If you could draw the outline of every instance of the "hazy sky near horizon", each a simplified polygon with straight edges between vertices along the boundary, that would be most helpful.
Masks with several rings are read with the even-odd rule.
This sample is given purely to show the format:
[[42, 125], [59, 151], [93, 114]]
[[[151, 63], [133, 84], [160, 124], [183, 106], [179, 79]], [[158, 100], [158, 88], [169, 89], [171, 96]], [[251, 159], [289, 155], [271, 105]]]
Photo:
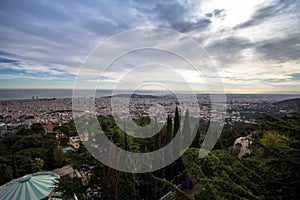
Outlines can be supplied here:
[[[202, 46], [213, 61], [223, 82], [225, 91], [232, 93], [300, 93], [300, 0], [178, 0], [170, 1], [158, 0], [148, 1], [144, 0], [114, 1], [73, 1], [59, 0], [49, 1], [25, 0], [21, 1], [11, 0], [1, 0], [0, 8], [0, 88], [72, 88], [79, 68], [94, 47], [115, 34], [141, 27], [158, 27], [171, 29], [187, 35], [196, 41]], [[175, 59], [156, 52], [142, 52], [131, 53], [124, 59], [114, 65], [100, 80], [101, 84], [99, 89], [112, 89], [120, 80], [123, 75], [132, 71], [135, 63], [151, 63], [153, 58], [164, 60], [170, 67], [175, 66]], [[141, 70], [130, 76], [122, 86], [126, 89], [130, 88], [131, 82], [141, 83], [145, 82], [144, 77], [148, 77], [147, 82], [151, 81], [151, 77], [157, 81], [172, 83], [172, 89], [184, 90], [182, 83], [165, 68], [158, 66], [144, 66]], [[191, 83], [194, 90], [204, 91], [203, 80], [191, 69], [176, 61], [175, 71]], [[86, 74], [86, 84], [81, 87], [88, 87], [95, 84], [98, 78], [93, 70]], [[143, 42], [141, 37], [136, 37], [136, 44]], [[181, 47], [185, 52], [189, 51], [188, 47]]]

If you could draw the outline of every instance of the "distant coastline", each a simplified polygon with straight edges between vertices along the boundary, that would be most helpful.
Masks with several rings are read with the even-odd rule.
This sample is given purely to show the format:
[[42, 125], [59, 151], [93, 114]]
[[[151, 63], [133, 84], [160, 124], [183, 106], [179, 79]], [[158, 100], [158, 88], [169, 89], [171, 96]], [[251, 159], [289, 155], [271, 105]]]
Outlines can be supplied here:
[[[16, 100], [37, 99], [50, 99], [57, 98], [55, 99], [64, 98], [72, 98], [73, 90], [71, 89], [0, 89], [0, 100]], [[109, 96], [117, 94], [130, 94], [130, 92], [125, 90], [120, 91], [106, 90], [97, 90], [96, 93], [95, 97], [100, 97]], [[168, 94], [166, 92], [154, 91], [139, 91], [136, 93], [141, 94], [162, 95]]]
[[[0, 89], [0, 100], [13, 100], [38, 99], [50, 99], [57, 98], [55, 99], [64, 98], [72, 98], [73, 89]], [[252, 98], [273, 99], [278, 101], [282, 100], [286, 100], [296, 98], [300, 98], [300, 94], [227, 94], [228, 97], [233, 96], [242, 96], [246, 98]], [[97, 90], [95, 96], [96, 97], [101, 97], [110, 96], [113, 94], [130, 94], [130, 92], [125, 90], [120, 91], [106, 90]], [[135, 92], [135, 94], [148, 95], [164, 95], [171, 94], [163, 91], [140, 91], [142, 90]], [[206, 96], [209, 94], [202, 93], [197, 95], [203, 96], [202, 95]], [[182, 94], [179, 91], [178, 94]]]

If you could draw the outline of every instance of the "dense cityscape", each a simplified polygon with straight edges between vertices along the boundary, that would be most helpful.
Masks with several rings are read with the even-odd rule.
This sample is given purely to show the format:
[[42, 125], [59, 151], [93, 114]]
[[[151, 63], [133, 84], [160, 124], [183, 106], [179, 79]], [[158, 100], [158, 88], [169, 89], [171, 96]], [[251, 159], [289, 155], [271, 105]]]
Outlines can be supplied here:
[[[34, 123], [42, 123], [45, 127], [50, 124], [59, 125], [70, 122], [72, 119], [72, 98], [41, 99], [7, 100], [0, 101], [0, 113], [1, 127], [0, 125], [1, 134], [9, 132], [14, 132], [21, 127], [28, 127]], [[281, 101], [296, 98], [298, 95], [227, 95], [227, 103], [225, 106], [227, 107], [226, 120], [227, 123], [237, 122], [250, 123], [255, 123], [255, 118], [259, 117], [259, 113], [267, 113], [276, 116], [280, 116], [293, 113], [299, 109], [297, 106], [288, 106], [279, 104]], [[134, 97], [130, 99], [129, 110], [132, 118], [138, 118], [142, 116], [148, 116], [150, 107], [155, 104], [162, 105], [168, 115], [175, 112], [175, 107], [179, 105], [178, 99], [173, 95], [152, 96], [150, 95], [134, 95]], [[111, 103], [110, 97], [103, 97], [101, 98], [96, 98], [95, 103], [96, 116], [112, 116]], [[211, 105], [209, 95], [197, 95], [199, 104], [200, 112], [200, 116], [195, 116], [207, 121], [212, 117], [210, 111]], [[164, 121], [167, 119], [162, 119], [160, 120]]]

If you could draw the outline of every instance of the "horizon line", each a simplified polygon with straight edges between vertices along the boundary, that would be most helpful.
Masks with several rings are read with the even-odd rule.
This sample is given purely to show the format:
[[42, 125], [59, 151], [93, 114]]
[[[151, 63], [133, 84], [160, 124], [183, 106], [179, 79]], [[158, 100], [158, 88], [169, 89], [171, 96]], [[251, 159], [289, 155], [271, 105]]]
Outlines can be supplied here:
[[[155, 90], [148, 89], [146, 90], [136, 90], [133, 92], [155, 92], [174, 93], [181, 93], [190, 94], [190, 92], [192, 92], [198, 94], [226, 94], [224, 95], [231, 94], [291, 94], [300, 95], [300, 91], [293, 91], [289, 92], [285, 91], [260, 91], [256, 92], [242, 91], [231, 91], [217, 92], [211, 93], [207, 91], [180, 91], [182, 90], [175, 91]], [[74, 90], [74, 88], [0, 88], [0, 90]], [[96, 89], [96, 91], [113, 91], [115, 90], [113, 89]], [[125, 92], [131, 90], [129, 89], [120, 89], [115, 91], [123, 91]], [[75, 89], [78, 90], [94, 90], [92, 89], [86, 88], [83, 88], [79, 89]]]

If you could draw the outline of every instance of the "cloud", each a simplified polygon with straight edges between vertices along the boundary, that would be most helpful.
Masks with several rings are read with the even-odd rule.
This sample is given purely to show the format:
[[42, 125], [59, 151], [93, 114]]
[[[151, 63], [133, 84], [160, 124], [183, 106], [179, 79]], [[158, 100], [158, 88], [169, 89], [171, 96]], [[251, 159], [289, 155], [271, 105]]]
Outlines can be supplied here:
[[295, 14], [298, 15], [299, 1], [287, 0], [276, 0], [271, 3], [272, 4], [266, 5], [262, 5], [257, 9], [255, 13], [251, 18], [251, 19], [245, 22], [240, 24], [235, 27], [237, 29], [242, 28], [246, 28], [259, 25], [267, 20], [269, 20], [279, 15], [286, 15], [287, 13], [291, 14]]
[[[282, 0], [247, 0], [243, 1], [235, 0], [221, 1], [215, 0], [191, 1], [187, 0], [163, 1], [156, 0], [150, 1], [143, 0], [137, 1], [71, 1], [41, 1], [26, 0], [22, 1], [2, 1], [0, 8], [0, 68], [1, 72], [0, 79], [12, 81], [8, 82], [1, 81], [1, 87], [8, 87], [11, 83], [19, 78], [30, 81], [35, 78], [45, 79], [45, 85], [60, 85], [67, 87], [72, 87], [72, 82], [77, 73], [78, 69], [94, 47], [115, 34], [138, 27], [161, 27], [173, 29], [186, 34], [200, 43], [215, 62], [226, 86], [231, 90], [246, 89], [252, 84], [274, 90], [282, 84], [289, 84], [288, 88], [292, 90], [292, 85], [298, 83], [300, 76], [291, 80], [294, 74], [299, 73], [300, 43], [300, 15], [298, 10], [300, 1]], [[152, 52], [139, 51], [128, 54], [110, 67], [103, 80], [112, 85], [135, 66], [155, 61], [172, 67], [194, 83], [201, 82], [197, 74], [194, 74], [187, 64], [160, 51]], [[166, 44], [169, 35], [162, 35], [158, 38], [144, 41], [142, 36], [133, 35], [134, 41], [130, 45], [126, 40], [111, 44], [121, 48], [126, 48], [131, 45], [144, 45], [156, 43], [157, 49], [165, 44], [173, 47], [181, 43], [181, 38], [173, 38]], [[146, 74], [160, 73], [156, 80], [163, 81], [164, 78], [176, 85], [166, 70], [148, 67], [136, 74], [134, 81], [141, 82]], [[198, 61], [194, 48], [179, 45], [179, 49], [193, 61]], [[98, 78], [97, 69], [88, 69], [84, 77], [88, 82], [93, 82]], [[114, 52], [108, 50], [98, 58], [111, 56]], [[47, 80], [62, 80], [61, 83], [48, 81]]]
[[222, 20], [225, 19], [226, 15], [226, 13], [225, 9], [214, 9], [216, 10], [212, 10], [214, 11], [210, 13], [206, 13], [205, 15], [210, 18], [210, 17], [214, 17]]
[[256, 46], [256, 51], [260, 54], [266, 59], [271, 60], [283, 61], [294, 60], [300, 60], [300, 34], [296, 34], [298, 35], [292, 35], [288, 37], [284, 38], [278, 38], [272, 39], [258, 43]]
[[[129, 29], [130, 24], [135, 25], [135, 20], [130, 19], [130, 14], [131, 8], [122, 6], [122, 2], [118, 3], [89, 2], [83, 3], [80, 1], [73, 1], [71, 4], [66, 1], [54, 1], [50, 4], [42, 1], [24, 1], [20, 2], [12, 1], [5, 1], [1, 3], [0, 15], [1, 21], [0, 26], [1, 30], [0, 37], [0, 41], [1, 45], [0, 50], [6, 54], [4, 58], [20, 60], [31, 70], [31, 65], [39, 65], [51, 68], [59, 68], [69, 73], [76, 73], [77, 69], [91, 50], [102, 40], [113, 34]], [[109, 4], [118, 4], [117, 8], [114, 12], [114, 6]]]
[[196, 1], [192, 2], [188, 1], [151, 1], [147, 2], [143, 2], [146, 3], [141, 5], [138, 4], [134, 5], [137, 9], [141, 9], [145, 14], [149, 20], [153, 21], [153, 24], [159, 27], [171, 28], [180, 32], [185, 32], [183, 33], [194, 31], [199, 31], [203, 30], [209, 26], [211, 22], [210, 19], [203, 14], [201, 16], [197, 11], [197, 7], [201, 4], [200, 1]]
[[223, 66], [227, 66], [227, 68], [229, 64], [231, 64], [243, 61], [247, 59], [247, 57], [243, 52], [243, 51], [253, 47], [253, 45], [250, 41], [249, 39], [240, 37], [231, 36], [226, 38], [217, 40], [215, 41], [211, 44], [205, 47], [209, 54], [213, 58], [218, 62], [221, 67]]
[[1, 58], [0, 56], [0, 63], [18, 63], [18, 61], [13, 59]]

